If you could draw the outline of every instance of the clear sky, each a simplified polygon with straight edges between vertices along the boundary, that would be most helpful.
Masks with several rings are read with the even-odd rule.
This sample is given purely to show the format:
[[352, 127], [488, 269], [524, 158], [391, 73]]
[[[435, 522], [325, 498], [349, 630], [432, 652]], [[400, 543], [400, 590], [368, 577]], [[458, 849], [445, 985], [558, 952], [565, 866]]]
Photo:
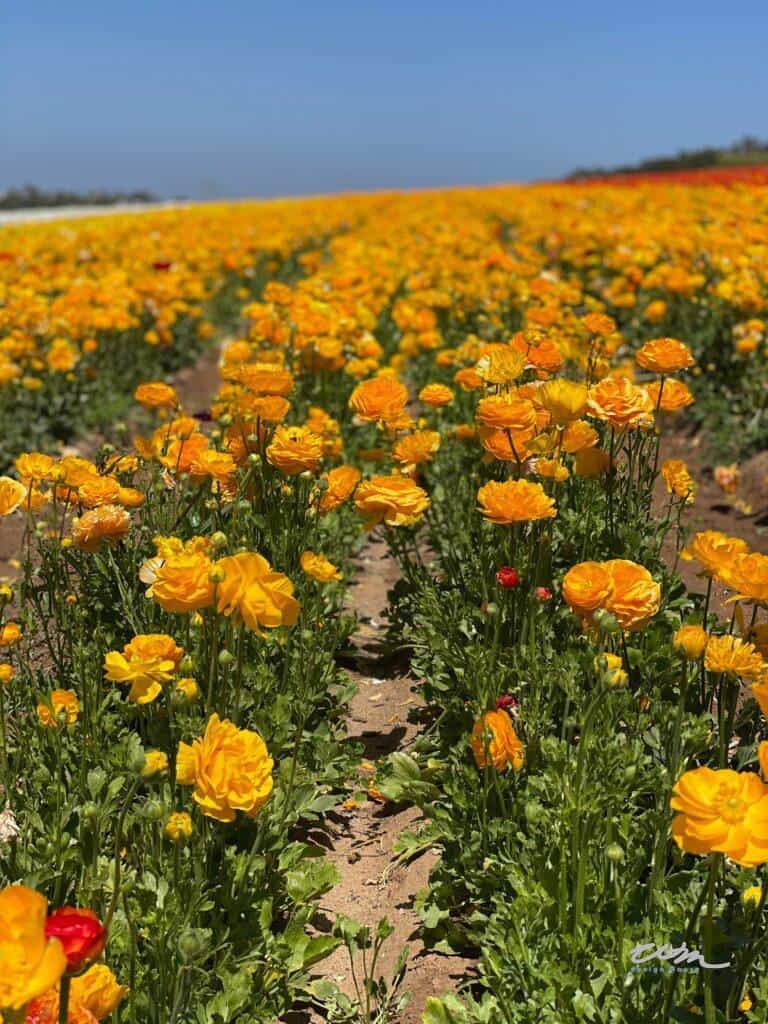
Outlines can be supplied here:
[[579, 165], [613, 164], [710, 143], [727, 143], [745, 133], [768, 136], [768, 0], [696, 0], [493, 2], [488, 0], [389, 2], [174, 0], [115, 2], [9, 0], [0, 16], [0, 188], [29, 182], [45, 187], [150, 188], [162, 195], [267, 195], [518, 180], [557, 176]]

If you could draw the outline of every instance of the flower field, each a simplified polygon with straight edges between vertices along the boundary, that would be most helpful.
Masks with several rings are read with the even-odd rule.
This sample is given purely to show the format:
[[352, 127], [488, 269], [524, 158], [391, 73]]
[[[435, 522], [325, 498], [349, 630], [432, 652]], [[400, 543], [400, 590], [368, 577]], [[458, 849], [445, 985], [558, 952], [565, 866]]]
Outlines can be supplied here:
[[[764, 541], [768, 436], [768, 189], [756, 176], [745, 181], [556, 184], [203, 206], [0, 229], [0, 540], [5, 576], [0, 585], [0, 1012], [4, 1024], [229, 1024], [387, 1024], [529, 1024], [768, 1021], [768, 562]], [[204, 401], [185, 395], [184, 372], [202, 365]], [[390, 897], [389, 880], [414, 874], [405, 907]]]

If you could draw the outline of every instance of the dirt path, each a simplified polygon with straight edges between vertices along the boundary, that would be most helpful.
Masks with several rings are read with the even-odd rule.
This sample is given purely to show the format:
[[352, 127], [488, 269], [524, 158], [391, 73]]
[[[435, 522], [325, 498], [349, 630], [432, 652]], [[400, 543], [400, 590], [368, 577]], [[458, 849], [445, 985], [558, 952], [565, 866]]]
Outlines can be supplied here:
[[[437, 859], [437, 852], [429, 851], [408, 865], [394, 866], [393, 844], [402, 832], [416, 825], [420, 813], [415, 809], [367, 800], [341, 810], [330, 834], [332, 844], [327, 857], [339, 870], [340, 882], [322, 901], [322, 909], [329, 919], [340, 913], [373, 928], [385, 916], [395, 929], [383, 950], [376, 973], [389, 981], [402, 948], [407, 944], [409, 951], [403, 990], [410, 992], [409, 1005], [397, 1017], [398, 1024], [420, 1024], [426, 998], [453, 990], [472, 964], [462, 959], [426, 952], [418, 936], [419, 920], [413, 906], [415, 895], [427, 887], [429, 874]], [[407, 751], [420, 729], [409, 714], [422, 703], [412, 690], [413, 680], [382, 661], [378, 650], [386, 625], [387, 592], [400, 575], [396, 563], [389, 555], [383, 541], [369, 539], [357, 560], [360, 572], [347, 597], [348, 607], [359, 615], [361, 626], [353, 640], [358, 651], [357, 670], [350, 673], [359, 689], [349, 708], [348, 729], [350, 740], [362, 744], [364, 752], [360, 775], [360, 787], [368, 786], [376, 760], [396, 750]], [[354, 997], [354, 985], [347, 951], [342, 947], [320, 965], [320, 976], [333, 980], [345, 994]]]

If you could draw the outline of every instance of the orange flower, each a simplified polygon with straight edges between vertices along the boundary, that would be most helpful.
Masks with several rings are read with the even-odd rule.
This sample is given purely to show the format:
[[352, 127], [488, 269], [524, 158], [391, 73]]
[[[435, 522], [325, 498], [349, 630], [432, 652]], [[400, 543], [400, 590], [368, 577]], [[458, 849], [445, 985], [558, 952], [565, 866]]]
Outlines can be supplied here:
[[479, 423], [486, 427], [498, 430], [509, 430], [516, 434], [525, 434], [532, 437], [536, 427], [536, 411], [532, 402], [527, 399], [522, 399], [512, 394], [491, 395], [482, 399], [478, 405], [476, 416]]
[[661, 588], [653, 579], [647, 569], [630, 560], [616, 559], [603, 563], [611, 578], [612, 584], [612, 594], [606, 607], [609, 612], [615, 616], [623, 630], [633, 632], [640, 631], [659, 610], [661, 595]]
[[742, 539], [730, 536], [718, 531], [708, 530], [697, 533], [692, 540], [681, 552], [681, 558], [686, 561], [696, 560], [701, 564], [704, 575], [720, 575], [734, 560], [737, 556], [748, 553], [748, 545]]
[[672, 834], [678, 846], [686, 852], [701, 855], [719, 851], [740, 866], [754, 867], [768, 861], [768, 789], [755, 773], [740, 773], [727, 769], [714, 770], [706, 766], [684, 773], [676, 785], [670, 801], [671, 808], [678, 812], [672, 822]]
[[650, 421], [653, 405], [646, 389], [634, 385], [626, 378], [606, 378], [590, 389], [588, 403], [589, 413], [599, 419], [607, 422], [617, 430], [633, 429]]
[[768, 603], [768, 556], [755, 552], [747, 554], [739, 554], [722, 568], [718, 574], [729, 587], [736, 592], [734, 600], [741, 600], [750, 601], [764, 605]]
[[166, 612], [185, 613], [208, 607], [213, 603], [213, 585], [210, 578], [212, 562], [204, 550], [185, 550], [170, 554], [164, 558], [156, 557], [145, 562], [139, 574], [142, 581], [150, 584], [146, 594], [157, 602]]
[[362, 382], [355, 387], [349, 400], [349, 405], [359, 418], [365, 422], [390, 421], [397, 420], [403, 412], [408, 398], [407, 388], [394, 377], [389, 375], [381, 375]]
[[694, 365], [694, 360], [690, 350], [685, 344], [674, 338], [663, 337], [646, 342], [637, 352], [635, 357], [639, 366], [651, 372], [664, 375], [686, 369]]
[[588, 561], [573, 566], [566, 574], [563, 580], [562, 591], [563, 597], [572, 612], [584, 620], [591, 621], [594, 612], [601, 608], [607, 608], [614, 591], [613, 579], [603, 563]]
[[65, 725], [72, 725], [77, 722], [80, 706], [76, 695], [73, 690], [54, 689], [49, 695], [47, 703], [42, 702], [37, 705], [37, 713], [40, 724], [48, 728], [57, 729], [60, 714]]
[[654, 408], [664, 412], [675, 412], [692, 404], [695, 400], [687, 385], [673, 378], [668, 378], [662, 381], [653, 381], [646, 387]]
[[425, 404], [434, 408], [440, 407], [449, 404], [454, 399], [454, 392], [447, 386], [440, 384], [430, 384], [422, 388], [418, 397]]
[[715, 481], [725, 494], [733, 494], [737, 491], [741, 478], [741, 474], [738, 465], [734, 463], [728, 466], [719, 466], [715, 467], [714, 474]]
[[362, 482], [357, 489], [355, 497], [356, 508], [364, 517], [364, 527], [369, 530], [383, 521], [389, 526], [413, 526], [429, 506], [430, 502], [426, 492], [407, 476], [391, 475], [379, 475]]
[[574, 472], [576, 476], [586, 479], [594, 479], [606, 473], [610, 465], [610, 457], [608, 452], [595, 447], [591, 447], [580, 451], [576, 455], [574, 462]]
[[290, 427], [278, 426], [267, 449], [267, 461], [287, 476], [294, 476], [305, 471], [313, 472], [318, 468], [323, 452], [323, 439], [306, 427]]
[[322, 491], [319, 506], [320, 512], [324, 513], [332, 511], [350, 497], [361, 478], [361, 472], [353, 466], [339, 466], [324, 474], [321, 478], [327, 485], [326, 489]]
[[296, 623], [300, 609], [299, 602], [293, 597], [294, 589], [293, 583], [283, 574], [275, 571], [264, 557], [256, 553], [245, 552], [224, 558], [215, 563], [214, 578], [218, 579], [216, 594], [218, 612], [241, 621], [250, 629], [261, 635], [263, 628], [273, 629], [282, 626], [292, 626]]
[[6, 516], [11, 514], [17, 510], [26, 498], [28, 492], [26, 487], [18, 481], [3, 475], [0, 479], [0, 516]]
[[134, 399], [147, 409], [174, 408], [180, 404], [174, 388], [162, 382], [156, 381], [139, 385], [134, 392]]
[[682, 625], [673, 636], [673, 646], [682, 653], [685, 658], [692, 661], [697, 661], [703, 655], [709, 639], [708, 634], [700, 625]]
[[412, 472], [417, 465], [426, 462], [431, 462], [440, 445], [441, 438], [439, 432], [426, 430], [413, 433], [397, 441], [393, 448], [393, 457], [395, 461], [401, 464], [406, 472]]
[[303, 571], [317, 582], [326, 583], [339, 580], [343, 577], [337, 567], [326, 558], [324, 556], [308, 550], [301, 555], [300, 564]]
[[72, 537], [76, 547], [80, 550], [92, 553], [99, 551], [104, 543], [113, 545], [123, 538], [129, 531], [131, 524], [130, 515], [126, 510], [116, 505], [106, 504], [88, 511], [73, 522]]
[[485, 519], [499, 525], [512, 525], [517, 523], [534, 521], [553, 517], [557, 514], [554, 500], [547, 495], [540, 484], [521, 480], [509, 480], [502, 482], [491, 481], [479, 489], [477, 496], [481, 511]]
[[563, 451], [570, 454], [579, 453], [598, 444], [599, 436], [593, 427], [585, 421], [580, 419], [568, 424], [563, 431], [561, 443]]
[[508, 713], [502, 709], [485, 712], [475, 723], [471, 735], [471, 745], [474, 758], [478, 768], [483, 769], [491, 765], [499, 772], [511, 767], [515, 772], [523, 768], [525, 753], [523, 745], [517, 736]]
[[662, 463], [661, 472], [669, 494], [685, 499], [686, 503], [693, 503], [697, 487], [687, 468], [686, 464], [681, 460], [670, 459]]

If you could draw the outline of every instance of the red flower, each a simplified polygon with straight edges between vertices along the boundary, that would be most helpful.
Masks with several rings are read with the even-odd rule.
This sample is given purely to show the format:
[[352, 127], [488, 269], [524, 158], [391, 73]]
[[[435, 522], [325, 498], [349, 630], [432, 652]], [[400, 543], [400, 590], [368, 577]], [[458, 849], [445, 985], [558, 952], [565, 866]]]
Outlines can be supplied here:
[[152, 264], [154, 271], [168, 271], [171, 266], [171, 261], [156, 261]]
[[536, 588], [535, 594], [538, 599], [543, 602], [551, 599], [552, 595], [552, 591], [545, 587], [541, 586]]
[[48, 939], [56, 938], [60, 941], [67, 960], [67, 971], [75, 974], [88, 962], [98, 959], [104, 949], [107, 933], [96, 914], [91, 910], [65, 906], [54, 911], [47, 919], [45, 927], [45, 934]]
[[519, 585], [520, 581], [519, 575], [515, 569], [507, 566], [504, 566], [497, 571], [496, 578], [498, 583], [505, 589], [511, 589], [515, 588]]
[[517, 710], [519, 706], [519, 701], [514, 696], [505, 693], [499, 696], [496, 701], [496, 708], [500, 710], [511, 711]]

